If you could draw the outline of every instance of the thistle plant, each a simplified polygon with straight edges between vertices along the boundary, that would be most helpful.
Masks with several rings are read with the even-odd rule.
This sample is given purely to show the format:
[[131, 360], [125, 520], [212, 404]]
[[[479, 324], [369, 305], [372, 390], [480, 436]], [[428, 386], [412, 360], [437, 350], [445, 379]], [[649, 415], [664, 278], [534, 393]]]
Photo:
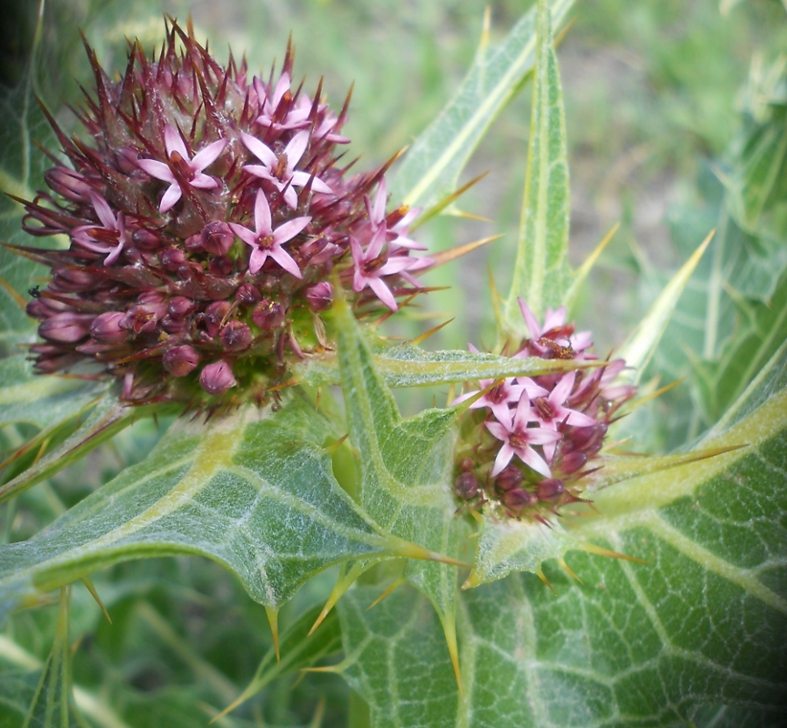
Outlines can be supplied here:
[[[192, 27], [169, 20], [155, 53], [131, 38], [125, 68], [112, 73], [86, 42], [92, 77], [72, 123], [45, 103], [33, 105], [36, 59], [3, 103], [17, 109], [26, 160], [0, 148], [6, 184], [0, 290], [6, 359], [0, 361], [3, 541], [0, 552], [0, 724], [12, 726], [350, 725], [357, 726], [777, 726], [784, 716], [785, 539], [783, 491], [786, 454], [783, 185], [783, 63], [753, 74], [745, 127], [728, 160], [717, 233], [704, 226], [688, 243], [680, 270], [660, 283], [640, 322], [612, 352], [597, 347], [582, 306], [591, 271], [615, 230], [578, 269], [568, 264], [569, 186], [565, 112], [555, 41], [572, 8], [571, 0], [539, 0], [496, 46], [486, 33], [469, 74], [443, 112], [402, 154], [371, 170], [346, 155], [351, 99], [334, 107], [322, 87], [299, 81], [293, 42], [273, 70], [261, 75], [242, 60], [217, 60]], [[440, 251], [428, 233], [432, 220], [463, 205], [461, 171], [495, 118], [526, 81], [533, 86], [522, 215], [517, 243], [501, 242], [512, 283], [503, 296], [497, 271], [490, 282], [495, 327], [457, 350], [431, 350], [422, 307], [457, 259], [493, 238]], [[430, 387], [432, 404], [404, 418], [392, 390]], [[404, 343], [389, 336], [388, 321], [413, 337]]]

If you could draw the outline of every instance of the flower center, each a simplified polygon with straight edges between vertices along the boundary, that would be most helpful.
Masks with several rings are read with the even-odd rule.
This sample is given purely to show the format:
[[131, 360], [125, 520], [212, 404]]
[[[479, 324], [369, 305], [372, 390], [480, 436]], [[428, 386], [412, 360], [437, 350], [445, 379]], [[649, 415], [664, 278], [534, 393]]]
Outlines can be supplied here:
[[529, 440], [526, 432], [516, 432], [510, 434], [509, 439], [509, 443], [513, 449], [522, 449], [528, 446]]
[[274, 236], [271, 234], [260, 236], [257, 242], [259, 249], [267, 250], [273, 247], [274, 243]]
[[381, 255], [373, 259], [364, 262], [363, 267], [363, 272], [368, 275], [371, 275], [382, 268], [387, 262], [387, 254], [381, 254]]
[[542, 420], [546, 421], [550, 421], [554, 418], [555, 414], [554, 410], [550, 402], [545, 397], [539, 397], [534, 400], [534, 404], [537, 411]]
[[183, 158], [177, 151], [173, 151], [170, 155], [171, 164], [175, 167], [178, 174], [188, 181], [191, 181], [195, 175], [188, 161]]

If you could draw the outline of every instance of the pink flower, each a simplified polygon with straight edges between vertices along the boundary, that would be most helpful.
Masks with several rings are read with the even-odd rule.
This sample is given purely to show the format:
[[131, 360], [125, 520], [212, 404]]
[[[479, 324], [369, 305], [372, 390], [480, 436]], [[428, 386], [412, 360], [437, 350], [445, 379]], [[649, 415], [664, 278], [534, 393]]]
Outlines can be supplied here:
[[349, 237], [354, 267], [353, 284], [353, 290], [358, 293], [368, 286], [390, 310], [396, 311], [398, 307], [392, 292], [381, 278], [387, 275], [398, 274], [412, 266], [415, 261], [405, 256], [397, 256], [390, 258], [382, 250], [385, 243], [385, 229], [379, 227], [367, 248], [364, 252], [359, 242], [354, 236]]
[[108, 253], [103, 265], [108, 266], [116, 261], [128, 241], [124, 214], [119, 211], [116, 217], [105, 199], [90, 189], [89, 195], [96, 214], [104, 227], [91, 225], [81, 226], [74, 229], [71, 234], [73, 241], [84, 248], [101, 254]]
[[286, 203], [294, 210], [297, 206], [297, 195], [293, 187], [305, 187], [311, 180], [311, 190], [331, 195], [332, 189], [321, 180], [304, 171], [296, 171], [295, 166], [301, 159], [309, 143], [309, 132], [301, 131], [293, 136], [279, 157], [266, 144], [246, 133], [241, 133], [242, 141], [249, 151], [261, 161], [263, 165], [247, 165], [242, 168], [254, 176], [270, 181], [283, 195]]
[[562, 438], [559, 432], [528, 426], [530, 410], [529, 401], [526, 397], [522, 397], [513, 415], [509, 412], [507, 417], [498, 422], [487, 422], [486, 427], [493, 436], [503, 442], [495, 461], [491, 476], [496, 476], [509, 464], [513, 456], [517, 455], [523, 462], [537, 472], [547, 477], [551, 477], [551, 472], [547, 462], [530, 446], [553, 443]]
[[[594, 345], [591, 339], [591, 332], [580, 332], [575, 334], [573, 324], [567, 325], [565, 308], [561, 306], [555, 310], [547, 308], [543, 327], [541, 327], [525, 301], [520, 296], [518, 300], [520, 309], [531, 336], [529, 343], [524, 349], [514, 356], [526, 356], [531, 355], [542, 356], [550, 352], [550, 348], [541, 344], [540, 339], [545, 338], [555, 341], [558, 345], [571, 348], [576, 355], [580, 354]], [[571, 357], [577, 359], [596, 358], [583, 355]]]
[[589, 427], [599, 424], [595, 419], [574, 409], [566, 408], [565, 403], [571, 394], [576, 376], [576, 371], [564, 373], [547, 397], [537, 397], [533, 400], [532, 415], [532, 421], [538, 422], [544, 428], [556, 430], [559, 425], [564, 423], [574, 427]]
[[213, 189], [219, 186], [219, 182], [214, 178], [204, 174], [203, 170], [216, 161], [228, 143], [227, 138], [215, 141], [190, 158], [184, 142], [179, 132], [173, 126], [166, 124], [164, 131], [164, 137], [168, 163], [150, 159], [137, 160], [137, 165], [150, 175], [165, 182], [169, 182], [170, 186], [164, 194], [160, 203], [159, 211], [163, 214], [169, 211], [182, 197], [181, 182], [185, 181], [192, 187], [203, 189]]
[[238, 224], [230, 223], [231, 230], [245, 243], [253, 248], [249, 264], [249, 271], [253, 276], [260, 270], [269, 256], [275, 260], [282, 268], [297, 278], [302, 278], [302, 274], [296, 261], [282, 248], [282, 244], [288, 242], [302, 231], [309, 223], [312, 218], [305, 216], [292, 219], [282, 224], [274, 232], [272, 225], [270, 208], [265, 193], [261, 189], [257, 191], [255, 206], [255, 231], [250, 230]]

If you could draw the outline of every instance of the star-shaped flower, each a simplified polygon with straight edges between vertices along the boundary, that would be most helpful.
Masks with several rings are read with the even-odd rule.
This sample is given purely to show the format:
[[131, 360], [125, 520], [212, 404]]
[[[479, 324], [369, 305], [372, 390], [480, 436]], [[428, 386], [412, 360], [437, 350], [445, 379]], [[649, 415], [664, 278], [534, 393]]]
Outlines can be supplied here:
[[71, 236], [74, 242], [87, 249], [101, 254], [108, 253], [103, 265], [108, 266], [115, 262], [128, 241], [124, 215], [121, 211], [115, 216], [106, 200], [91, 189], [89, 195], [95, 211], [103, 227], [88, 225], [77, 227], [72, 231]]
[[302, 131], [294, 135], [279, 157], [268, 146], [258, 139], [246, 133], [241, 134], [242, 141], [249, 151], [262, 162], [262, 165], [247, 165], [242, 168], [254, 176], [270, 181], [283, 195], [286, 203], [294, 210], [297, 206], [297, 195], [293, 187], [304, 187], [311, 181], [311, 191], [328, 194], [332, 194], [331, 188], [320, 179], [304, 171], [295, 169], [296, 164], [300, 161], [309, 143], [309, 131]]
[[215, 161], [229, 143], [226, 138], [211, 143], [191, 158], [180, 134], [173, 126], [166, 124], [164, 131], [164, 138], [168, 161], [166, 163], [151, 159], [142, 159], [137, 161], [137, 165], [150, 175], [165, 182], [169, 182], [170, 186], [164, 194], [160, 203], [159, 211], [163, 214], [169, 211], [180, 199], [183, 193], [181, 183], [185, 182], [193, 187], [203, 189], [214, 189], [219, 186], [218, 180], [202, 172]]
[[551, 473], [548, 463], [532, 447], [532, 445], [544, 445], [555, 442], [562, 437], [560, 433], [537, 427], [528, 427], [530, 411], [530, 405], [528, 397], [522, 397], [515, 411], [499, 422], [487, 422], [486, 427], [493, 436], [504, 442], [495, 460], [491, 476], [496, 476], [509, 464], [514, 455], [518, 456], [523, 462], [537, 472], [547, 477], [551, 477]]
[[381, 277], [400, 273], [413, 265], [416, 261], [406, 256], [397, 256], [389, 257], [383, 250], [386, 237], [384, 228], [378, 228], [365, 252], [355, 236], [350, 236], [350, 244], [354, 268], [353, 281], [353, 290], [358, 293], [368, 286], [391, 311], [397, 311], [398, 307], [394, 296]]
[[550, 352], [550, 348], [542, 343], [542, 339], [554, 340], [558, 345], [572, 349], [575, 359], [595, 358], [582, 353], [593, 345], [590, 332], [582, 332], [574, 333], [573, 324], [567, 326], [565, 308], [561, 306], [555, 310], [547, 308], [543, 327], [541, 327], [525, 301], [520, 296], [518, 300], [521, 312], [531, 335], [529, 345], [522, 350], [517, 356], [534, 354], [539, 357]]
[[282, 244], [291, 240], [305, 228], [312, 218], [307, 216], [295, 218], [284, 223], [275, 230], [272, 229], [271, 211], [265, 193], [260, 188], [257, 192], [255, 203], [255, 232], [235, 223], [230, 223], [230, 227], [241, 240], [253, 248], [249, 264], [249, 271], [253, 276], [261, 269], [268, 257], [272, 258], [285, 270], [297, 278], [302, 278], [302, 274], [296, 261], [282, 248]]

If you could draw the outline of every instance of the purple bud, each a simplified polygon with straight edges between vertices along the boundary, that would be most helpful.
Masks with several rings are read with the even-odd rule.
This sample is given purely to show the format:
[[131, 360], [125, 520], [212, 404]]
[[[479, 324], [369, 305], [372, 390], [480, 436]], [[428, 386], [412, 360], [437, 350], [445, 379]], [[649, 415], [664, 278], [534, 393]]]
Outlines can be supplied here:
[[267, 299], [264, 299], [255, 306], [252, 316], [254, 324], [263, 331], [269, 331], [281, 327], [285, 320], [285, 309], [281, 304]]
[[188, 375], [198, 366], [200, 359], [198, 352], [192, 347], [188, 345], [181, 345], [172, 347], [166, 351], [163, 357], [163, 365], [167, 371], [175, 377], [182, 377]]
[[201, 233], [202, 246], [205, 251], [214, 255], [221, 256], [226, 255], [231, 248], [234, 242], [234, 236], [230, 228], [225, 222], [219, 221], [214, 221], [205, 226]]
[[508, 491], [503, 495], [502, 500], [503, 504], [511, 510], [518, 513], [528, 507], [535, 506], [538, 502], [538, 498], [532, 492], [526, 491], [520, 488], [515, 488]]
[[207, 306], [202, 319], [203, 326], [211, 338], [216, 337], [220, 332], [222, 321], [229, 313], [231, 307], [229, 303], [225, 301], [217, 301]]
[[472, 459], [467, 456], [460, 461], [459, 465], [459, 469], [464, 472], [472, 471], [474, 467], [474, 463]]
[[311, 310], [316, 313], [323, 311], [330, 307], [333, 302], [333, 288], [331, 284], [325, 281], [322, 281], [306, 289], [305, 295]]
[[201, 372], [199, 380], [201, 387], [210, 394], [215, 395], [220, 395], [236, 385], [237, 383], [233, 375], [231, 366], [226, 360], [220, 360], [206, 366]]
[[184, 318], [194, 311], [196, 306], [193, 300], [183, 296], [175, 296], [169, 300], [167, 310], [169, 315], [174, 319], [180, 319]]
[[539, 500], [547, 501], [556, 499], [565, 491], [565, 487], [563, 481], [555, 478], [548, 478], [538, 483], [536, 493]]
[[463, 472], [456, 478], [454, 487], [456, 495], [462, 499], [469, 500], [477, 495], [479, 486], [477, 478], [470, 472]]
[[237, 290], [235, 295], [237, 301], [245, 305], [253, 305], [261, 300], [261, 295], [258, 289], [250, 283], [243, 283]]
[[94, 319], [90, 327], [90, 333], [93, 338], [100, 342], [107, 343], [120, 343], [126, 341], [128, 333], [121, 325], [126, 315], [122, 312], [112, 312], [102, 313]]
[[134, 246], [142, 250], [149, 251], [155, 251], [161, 246], [162, 240], [160, 236], [144, 228], [138, 228], [133, 230], [131, 237], [132, 242]]
[[214, 275], [223, 277], [228, 276], [234, 272], [234, 264], [231, 258], [227, 256], [217, 256], [209, 261], [208, 267], [210, 272]]
[[58, 267], [53, 269], [53, 282], [58, 290], [65, 292], [79, 292], [86, 291], [95, 286], [97, 281], [96, 276], [88, 271], [78, 268]]
[[82, 203], [90, 202], [89, 192], [91, 188], [87, 183], [85, 178], [82, 174], [62, 166], [59, 166], [48, 170], [44, 173], [44, 177], [47, 184], [51, 189], [65, 198], [73, 202]]
[[575, 450], [582, 450], [591, 455], [596, 453], [600, 448], [607, 431], [607, 425], [600, 424], [594, 427], [588, 427], [578, 428], [571, 432], [564, 435], [570, 444], [571, 448]]
[[506, 492], [517, 488], [521, 485], [523, 478], [521, 471], [516, 467], [511, 464], [499, 473], [495, 480], [495, 484], [499, 491]]
[[176, 272], [180, 266], [186, 263], [186, 254], [180, 249], [173, 247], [169, 247], [160, 253], [161, 264], [168, 272]]
[[190, 236], [185, 239], [184, 244], [188, 252], [196, 252], [202, 249], [202, 239], [201, 235], [197, 233]]
[[231, 321], [221, 330], [221, 341], [227, 351], [234, 352], [241, 351], [249, 347], [252, 338], [251, 331], [248, 325], [239, 321]]
[[172, 334], [182, 334], [188, 331], [190, 327], [190, 321], [187, 319], [177, 318], [179, 319], [173, 318], [170, 314], [166, 314], [159, 323], [160, 327], [167, 333]]
[[88, 315], [83, 315], [67, 312], [54, 315], [42, 323], [38, 329], [39, 335], [47, 340], [62, 343], [75, 343], [86, 337], [93, 317]]
[[583, 467], [587, 463], [588, 457], [584, 452], [576, 451], [572, 451], [560, 456], [558, 468], [563, 474], [570, 474], [574, 473]]

